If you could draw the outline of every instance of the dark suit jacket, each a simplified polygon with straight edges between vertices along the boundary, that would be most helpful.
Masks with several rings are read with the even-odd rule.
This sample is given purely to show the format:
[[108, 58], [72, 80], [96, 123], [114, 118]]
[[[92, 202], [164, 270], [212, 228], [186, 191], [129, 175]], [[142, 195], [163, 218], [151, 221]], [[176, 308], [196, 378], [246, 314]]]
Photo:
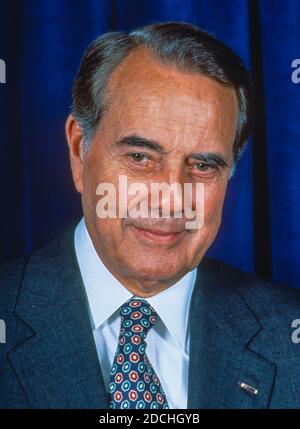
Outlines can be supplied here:
[[[274, 285], [244, 273], [215, 260], [204, 258], [198, 267], [195, 287], [193, 292], [189, 322], [191, 332], [188, 399], [188, 408], [300, 408], [300, 344], [292, 343], [292, 320], [300, 318], [300, 291]], [[74, 249], [72, 228], [43, 249], [36, 252], [27, 260], [19, 260], [3, 264], [0, 269], [0, 318], [6, 322], [6, 344], [0, 344], [0, 408], [107, 408], [108, 402], [89, 318], [85, 293]], [[258, 390], [257, 394], [252, 394], [239, 386], [242, 381]]]

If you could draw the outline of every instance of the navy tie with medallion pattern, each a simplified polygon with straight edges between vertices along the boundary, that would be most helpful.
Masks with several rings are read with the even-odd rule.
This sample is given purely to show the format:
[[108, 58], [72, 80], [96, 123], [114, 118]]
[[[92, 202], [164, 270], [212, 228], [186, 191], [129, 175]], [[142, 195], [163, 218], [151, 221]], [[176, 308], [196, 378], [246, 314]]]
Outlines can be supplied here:
[[159, 316], [153, 308], [146, 300], [133, 297], [121, 306], [120, 312], [121, 318], [121, 323], [120, 332], [117, 349], [115, 354], [110, 376], [109, 392], [110, 398], [109, 408], [118, 409], [169, 409], [167, 400], [159, 379], [155, 373], [153, 368], [146, 354], [146, 344], [145, 339], [148, 332], [158, 320]]

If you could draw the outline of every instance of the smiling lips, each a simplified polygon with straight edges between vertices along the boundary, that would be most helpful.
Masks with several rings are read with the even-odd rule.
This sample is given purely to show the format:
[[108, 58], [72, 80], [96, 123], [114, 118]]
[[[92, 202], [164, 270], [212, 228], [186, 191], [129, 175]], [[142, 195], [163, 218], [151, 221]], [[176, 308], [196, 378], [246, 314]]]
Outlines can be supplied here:
[[134, 226], [135, 231], [141, 236], [150, 240], [154, 242], [161, 243], [169, 243], [176, 240], [177, 239], [182, 235], [184, 231], [165, 231], [152, 229], [148, 229], [140, 228], [136, 226]]

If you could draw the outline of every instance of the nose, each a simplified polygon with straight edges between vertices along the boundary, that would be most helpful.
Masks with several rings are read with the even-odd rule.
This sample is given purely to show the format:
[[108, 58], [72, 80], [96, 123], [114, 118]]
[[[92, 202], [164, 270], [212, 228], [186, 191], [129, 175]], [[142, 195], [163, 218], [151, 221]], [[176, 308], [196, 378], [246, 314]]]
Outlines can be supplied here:
[[[184, 193], [185, 193], [186, 188], [185, 184], [190, 182], [184, 163], [179, 163], [179, 162], [171, 166], [170, 165], [166, 166], [163, 171], [155, 176], [150, 184], [149, 197], [148, 203], [152, 213], [156, 212], [160, 214], [160, 216], [167, 217], [175, 217], [179, 218], [184, 217], [184, 205], [186, 201]], [[191, 206], [190, 209], [193, 209], [194, 196], [188, 200]]]

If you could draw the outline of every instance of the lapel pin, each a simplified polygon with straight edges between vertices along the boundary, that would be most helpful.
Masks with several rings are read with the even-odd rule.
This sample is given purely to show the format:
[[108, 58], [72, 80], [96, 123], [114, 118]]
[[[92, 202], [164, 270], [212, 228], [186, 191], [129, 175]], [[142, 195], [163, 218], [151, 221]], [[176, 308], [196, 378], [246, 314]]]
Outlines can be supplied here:
[[238, 381], [238, 385], [243, 389], [249, 393], [253, 395], [257, 395], [258, 393], [258, 389], [256, 389], [256, 388], [245, 383], [240, 381]]

